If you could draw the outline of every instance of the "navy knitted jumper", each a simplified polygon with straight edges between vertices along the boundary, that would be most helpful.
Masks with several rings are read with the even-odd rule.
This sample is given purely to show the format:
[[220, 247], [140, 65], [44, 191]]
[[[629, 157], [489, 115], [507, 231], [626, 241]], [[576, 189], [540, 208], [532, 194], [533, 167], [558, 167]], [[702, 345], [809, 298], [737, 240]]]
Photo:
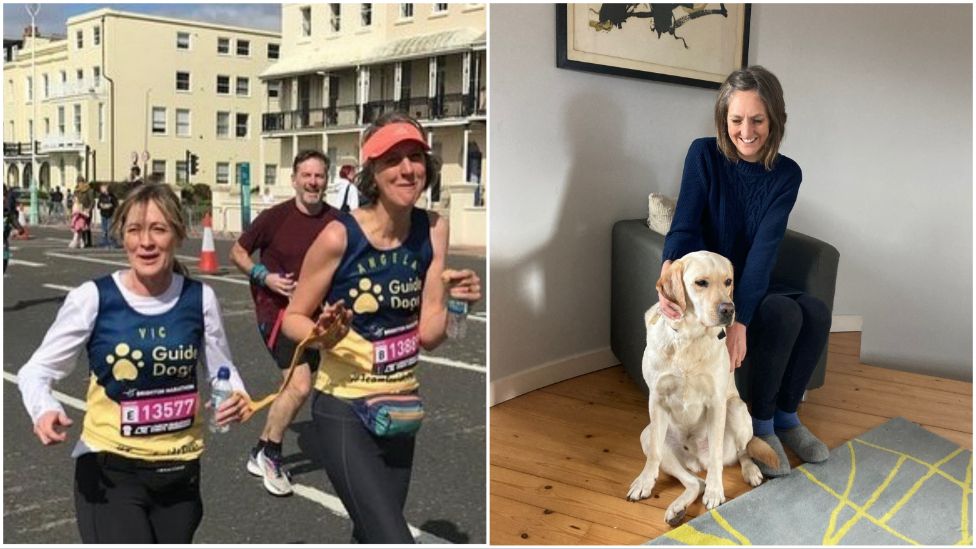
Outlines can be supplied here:
[[693, 251], [706, 250], [723, 255], [733, 263], [735, 274], [734, 300], [737, 320], [748, 327], [759, 304], [767, 292], [771, 272], [776, 260], [778, 247], [784, 236], [789, 215], [796, 201], [802, 177], [801, 168], [790, 158], [779, 154], [772, 170], [768, 171], [761, 162], [729, 161], [718, 148], [716, 137], [696, 139], [691, 145], [685, 161], [680, 191], [672, 224], [666, 237], [662, 260], [675, 260]]

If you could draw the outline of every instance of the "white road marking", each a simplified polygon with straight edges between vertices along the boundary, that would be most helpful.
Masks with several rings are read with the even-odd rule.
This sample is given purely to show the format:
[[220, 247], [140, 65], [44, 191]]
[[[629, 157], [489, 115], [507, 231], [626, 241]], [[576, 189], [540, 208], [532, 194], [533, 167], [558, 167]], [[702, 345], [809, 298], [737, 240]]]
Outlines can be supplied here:
[[61, 285], [49, 284], [43, 284], [43, 288], [44, 287], [57, 290], [61, 290], [67, 292], [69, 292], [75, 289], [74, 287], [65, 286]]
[[478, 322], [485, 323], [487, 322], [487, 318], [485, 313], [477, 313], [469, 315], [468, 319]]
[[[337, 516], [348, 519], [349, 515], [339, 498], [316, 488], [298, 483], [292, 483], [292, 488], [297, 495], [319, 504]], [[419, 541], [430, 544], [451, 544], [451, 542], [424, 531], [412, 525], [408, 525], [413, 536]], [[51, 391], [56, 399], [78, 410], [85, 411], [87, 407], [85, 402], [58, 391]], [[17, 376], [3, 370], [3, 378], [16, 385], [17, 381]], [[45, 529], [45, 525], [40, 528]]]
[[425, 355], [421, 355], [420, 358], [421, 361], [429, 362], [435, 364], [448, 366], [482, 373], [486, 373], [486, 367], [482, 365], [472, 364], [439, 357], [433, 357]]
[[12, 265], [21, 265], [29, 267], [42, 267], [46, 264], [17, 259], [10, 259], [9, 262]]

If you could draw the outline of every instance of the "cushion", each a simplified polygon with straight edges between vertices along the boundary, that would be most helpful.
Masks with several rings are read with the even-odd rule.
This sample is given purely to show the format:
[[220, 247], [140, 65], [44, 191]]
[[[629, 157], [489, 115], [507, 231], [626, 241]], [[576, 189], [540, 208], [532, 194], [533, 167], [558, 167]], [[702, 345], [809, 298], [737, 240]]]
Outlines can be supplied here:
[[648, 197], [648, 206], [649, 212], [647, 224], [650, 229], [662, 235], [667, 235], [673, 218], [676, 203], [674, 199], [662, 194], [654, 193], [650, 193]]

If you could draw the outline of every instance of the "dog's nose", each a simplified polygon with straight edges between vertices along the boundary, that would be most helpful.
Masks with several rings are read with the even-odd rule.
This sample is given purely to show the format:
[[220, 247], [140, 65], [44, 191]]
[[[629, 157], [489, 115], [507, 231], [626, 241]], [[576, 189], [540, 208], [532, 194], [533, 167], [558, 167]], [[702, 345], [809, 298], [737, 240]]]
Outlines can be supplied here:
[[718, 311], [722, 319], [728, 321], [733, 317], [735, 309], [734, 308], [734, 303], [729, 302], [719, 304]]

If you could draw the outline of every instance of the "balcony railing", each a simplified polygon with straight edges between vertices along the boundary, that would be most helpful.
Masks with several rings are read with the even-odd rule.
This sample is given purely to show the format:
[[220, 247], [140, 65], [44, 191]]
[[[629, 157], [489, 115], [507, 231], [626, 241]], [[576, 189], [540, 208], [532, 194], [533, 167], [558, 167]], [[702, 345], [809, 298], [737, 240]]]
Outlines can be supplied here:
[[[398, 100], [379, 100], [366, 103], [363, 107], [363, 124], [370, 124], [380, 116], [391, 111], [405, 112], [419, 120], [427, 120], [485, 115], [484, 105], [480, 98], [482, 94], [472, 94], [464, 95], [459, 93], [433, 97], [417, 97]], [[267, 133], [313, 129], [357, 126], [358, 122], [359, 105], [341, 105], [336, 107], [304, 109], [262, 114], [262, 132]]]
[[100, 80], [96, 83], [93, 78], [80, 81], [70, 81], [62, 83], [54, 83], [49, 86], [47, 95], [42, 99], [50, 100], [89, 94], [101, 95], [105, 90], [105, 85], [104, 80]]
[[[5, 158], [25, 156], [29, 156], [31, 153], [31, 143], [27, 142], [3, 142], [3, 154]], [[40, 154], [39, 142], [35, 142], [35, 148], [36, 146], [35, 154]]]
[[40, 143], [40, 151], [47, 152], [63, 150], [67, 150], [84, 149], [85, 143], [81, 135], [76, 134], [54, 135], [48, 136], [42, 139]]

